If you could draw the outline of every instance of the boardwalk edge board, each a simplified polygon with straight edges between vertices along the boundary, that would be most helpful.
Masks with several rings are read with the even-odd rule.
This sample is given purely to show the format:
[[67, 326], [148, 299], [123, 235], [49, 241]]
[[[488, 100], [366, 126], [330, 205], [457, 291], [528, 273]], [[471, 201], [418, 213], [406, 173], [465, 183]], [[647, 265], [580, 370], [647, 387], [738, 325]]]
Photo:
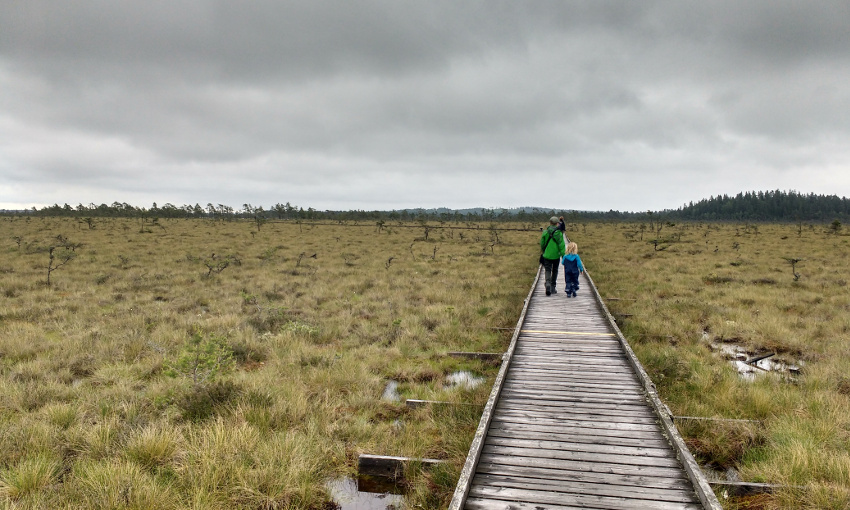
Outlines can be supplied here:
[[537, 274], [525, 300], [521, 314], [514, 329], [510, 344], [505, 354], [498, 374], [494, 383], [474, 437], [466, 460], [462, 470], [452, 499], [447, 510], [460, 510], [468, 495], [477, 464], [482, 452], [488, 428], [494, 412], [510, 364], [531, 299], [542, 272], [542, 264], [538, 269]]
[[645, 390], [651, 406], [655, 409], [664, 432], [668, 437], [693, 485], [698, 497], [705, 508], [712, 510], [723, 510], [721, 505], [695, 459], [687, 447], [673, 422], [668, 408], [661, 400], [654, 385], [631, 348], [604, 302], [594, 282], [589, 273], [585, 273], [596, 300], [614, 331], [623, 347], [627, 358], [633, 367]]

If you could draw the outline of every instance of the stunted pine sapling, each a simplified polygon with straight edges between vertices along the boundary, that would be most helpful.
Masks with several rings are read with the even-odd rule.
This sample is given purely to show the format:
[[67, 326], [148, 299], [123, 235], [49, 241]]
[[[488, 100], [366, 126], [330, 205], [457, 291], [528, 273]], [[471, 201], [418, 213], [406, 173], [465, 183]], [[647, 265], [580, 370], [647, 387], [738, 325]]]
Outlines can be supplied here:
[[203, 386], [213, 381], [219, 376], [227, 373], [232, 369], [234, 363], [231, 349], [227, 344], [225, 338], [214, 334], [205, 334], [201, 328], [197, 326], [193, 328], [191, 337], [187, 340], [182, 351], [174, 361], [169, 364], [167, 373], [172, 376], [184, 376], [191, 380], [196, 387]]
[[213, 253], [210, 257], [204, 260], [204, 265], [209, 269], [205, 277], [211, 277], [213, 272], [217, 274], [221, 272], [232, 264], [237, 265], [241, 265], [241, 260], [237, 257], [233, 255], [227, 255], [224, 257], [220, 257]]
[[[66, 246], [59, 247], [53, 246], [48, 247], [49, 263], [47, 267], [47, 276], [46, 283], [49, 287], [51, 284], [51, 273], [68, 263], [76, 256], [75, 252]], [[55, 252], [57, 248], [61, 248], [61, 252], [55, 255]]]
[[796, 258], [784, 257], [785, 260], [791, 264], [792, 269], [792, 273], [794, 277], [794, 281], [798, 281], [801, 276], [801, 274], [796, 273], [796, 264], [805, 260], [806, 259]]

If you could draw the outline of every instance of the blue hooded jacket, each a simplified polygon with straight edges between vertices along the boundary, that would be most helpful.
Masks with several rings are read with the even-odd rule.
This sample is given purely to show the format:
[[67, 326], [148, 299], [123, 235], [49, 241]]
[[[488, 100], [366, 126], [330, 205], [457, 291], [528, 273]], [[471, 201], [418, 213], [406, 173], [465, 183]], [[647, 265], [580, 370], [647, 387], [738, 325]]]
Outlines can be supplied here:
[[562, 260], [562, 263], [565, 268], [565, 272], [570, 273], [579, 273], [585, 270], [579, 255], [575, 254], [565, 254]]

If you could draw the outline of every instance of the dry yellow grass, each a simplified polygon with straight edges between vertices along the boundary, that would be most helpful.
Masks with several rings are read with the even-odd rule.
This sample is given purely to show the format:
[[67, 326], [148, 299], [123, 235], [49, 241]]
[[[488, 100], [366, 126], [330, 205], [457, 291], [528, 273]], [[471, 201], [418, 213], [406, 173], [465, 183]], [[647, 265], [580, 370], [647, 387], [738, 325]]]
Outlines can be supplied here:
[[[401, 403], [380, 400], [387, 381], [398, 381], [401, 396], [482, 403], [490, 389], [487, 383], [471, 391], [449, 387], [445, 377], [455, 370], [468, 370], [493, 380], [495, 366], [445, 357], [446, 351], [503, 351], [509, 336], [493, 327], [513, 326], [535, 269], [535, 232], [498, 232], [498, 243], [488, 225], [432, 225], [426, 241], [423, 225], [388, 222], [379, 233], [374, 223], [327, 225], [269, 222], [259, 230], [248, 221], [160, 220], [159, 226], [130, 219], [96, 219], [93, 228], [74, 219], [2, 218], [0, 222], [0, 415], [0, 472], [4, 504], [23, 507], [198, 508], [321, 508], [327, 497], [326, 480], [354, 473], [357, 453], [436, 457], [451, 461], [444, 471], [413, 476], [409, 504], [438, 509], [449, 497], [477, 422], [475, 413], [432, 414], [428, 409], [410, 411]], [[51, 286], [46, 286], [50, 245], [59, 261], [67, 245], [74, 257], [51, 273]], [[225, 351], [234, 362], [234, 371], [208, 360]]]
[[[609, 303], [613, 313], [622, 315], [621, 327], [667, 402], [676, 415], [762, 420], [763, 426], [684, 424], [680, 426], [697, 458], [716, 468], [736, 467], [744, 480], [802, 487], [747, 501], [726, 501], [730, 508], [850, 508], [850, 312], [850, 295], [847, 284], [850, 267], [850, 238], [822, 226], [773, 225], [701, 224], [664, 225], [658, 234], [634, 224], [599, 224], [573, 229], [572, 233], [603, 296], [620, 299]], [[751, 383], [738, 376], [731, 364], [710, 346], [729, 342], [745, 347], [750, 355], [776, 351], [775, 360], [803, 366], [801, 374], [764, 374]], [[801, 259], [793, 267], [788, 259]], [[658, 248], [650, 241], [661, 239]]]

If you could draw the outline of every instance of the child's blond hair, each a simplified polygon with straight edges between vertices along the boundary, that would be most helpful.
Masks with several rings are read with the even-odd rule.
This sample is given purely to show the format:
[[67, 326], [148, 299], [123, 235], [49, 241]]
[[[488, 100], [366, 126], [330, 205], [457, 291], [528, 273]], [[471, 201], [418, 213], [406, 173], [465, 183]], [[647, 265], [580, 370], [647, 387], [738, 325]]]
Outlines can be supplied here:
[[577, 250], [578, 248], [576, 243], [574, 242], [569, 242], [566, 248], [566, 252], [569, 254], [577, 254]]

